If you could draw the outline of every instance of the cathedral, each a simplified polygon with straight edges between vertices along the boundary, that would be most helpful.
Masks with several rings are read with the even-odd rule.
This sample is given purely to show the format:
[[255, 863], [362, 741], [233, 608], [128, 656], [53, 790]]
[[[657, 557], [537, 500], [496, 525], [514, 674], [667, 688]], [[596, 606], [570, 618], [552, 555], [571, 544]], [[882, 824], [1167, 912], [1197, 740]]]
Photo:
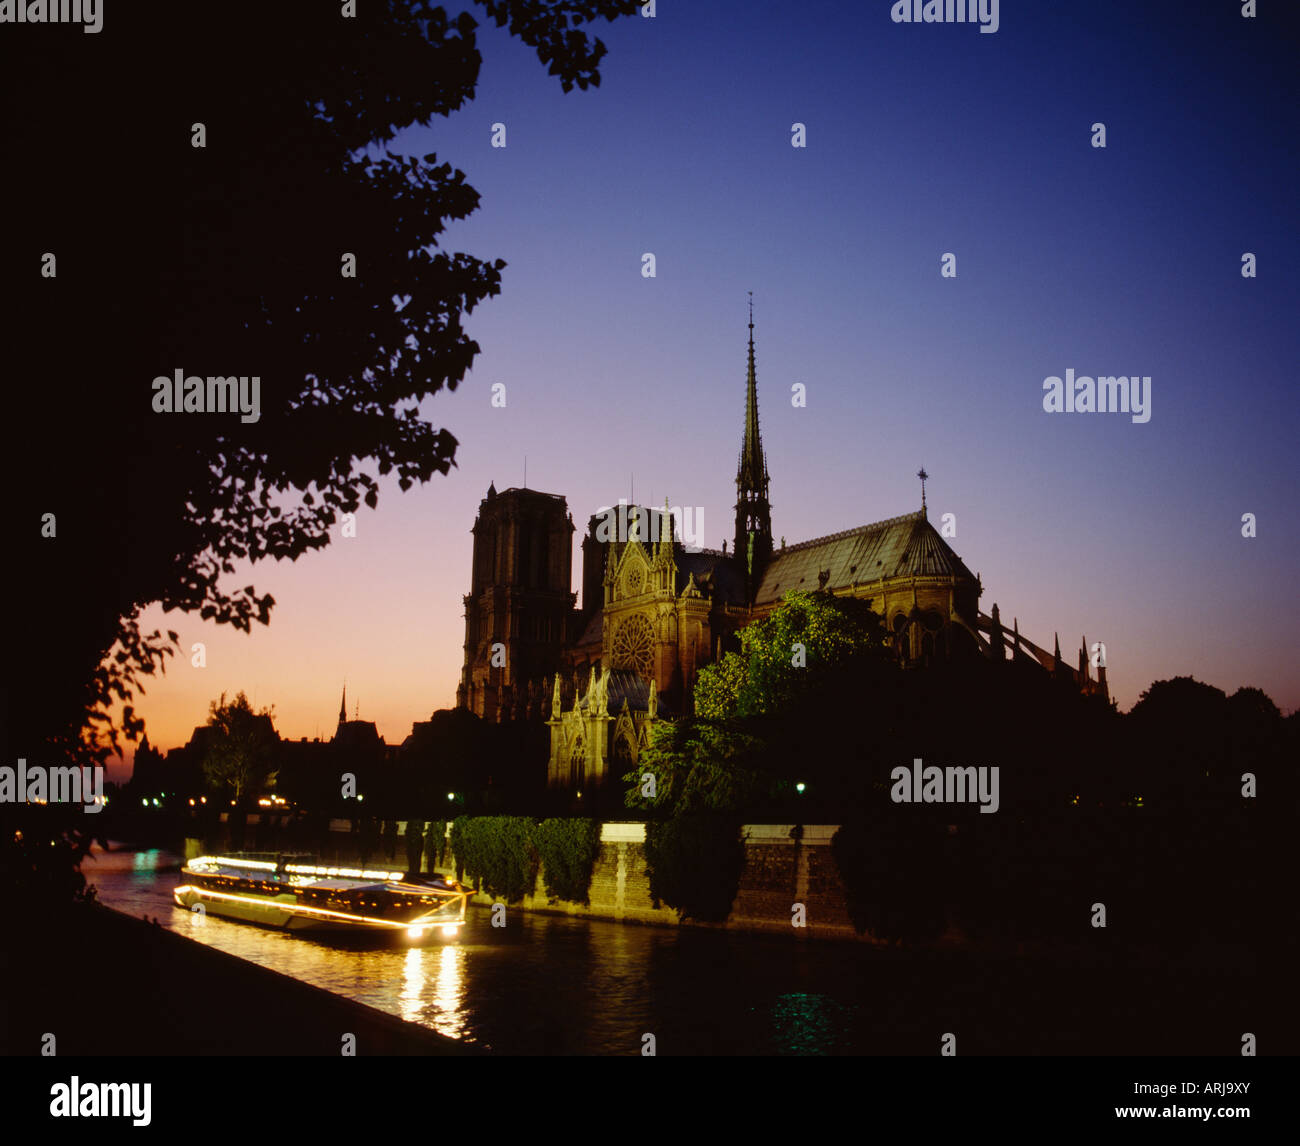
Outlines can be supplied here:
[[629, 528], [610, 530], [609, 515], [592, 515], [582, 542], [581, 606], [571, 584], [573, 520], [562, 495], [517, 488], [487, 490], [474, 525], [471, 590], [464, 598], [466, 625], [464, 661], [456, 704], [488, 720], [544, 719], [550, 734], [548, 786], [579, 791], [623, 776], [647, 744], [655, 720], [688, 713], [698, 670], [738, 644], [737, 631], [773, 611], [790, 590], [819, 590], [866, 600], [892, 631], [896, 653], [903, 665], [919, 668], [945, 658], [976, 656], [1031, 661], [1090, 695], [1108, 696], [1104, 655], [1094, 656], [1099, 676], [1092, 680], [1085, 638], [1076, 669], [1062, 663], [1058, 640], [1051, 654], [1014, 631], [1005, 633], [996, 603], [987, 615], [980, 610], [981, 584], [928, 519], [923, 485], [919, 510], [791, 545], [774, 544], [770, 518], [769, 477], [759, 426], [753, 323], [750, 313], [744, 430], [737, 467], [734, 539], [732, 551], [688, 548], [672, 511], [633, 506], [620, 515]]

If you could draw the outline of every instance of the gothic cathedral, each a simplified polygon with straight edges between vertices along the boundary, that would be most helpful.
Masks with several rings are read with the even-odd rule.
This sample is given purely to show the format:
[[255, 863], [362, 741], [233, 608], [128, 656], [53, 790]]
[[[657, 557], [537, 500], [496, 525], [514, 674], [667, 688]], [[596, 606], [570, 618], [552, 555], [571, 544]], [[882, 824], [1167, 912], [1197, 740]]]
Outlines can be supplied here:
[[471, 590], [465, 597], [466, 637], [457, 704], [488, 720], [541, 719], [550, 729], [548, 785], [579, 791], [621, 778], [648, 743], [654, 720], [688, 712], [698, 670], [738, 643], [737, 631], [776, 608], [789, 590], [815, 589], [866, 600], [891, 628], [900, 662], [918, 668], [943, 658], [981, 655], [1032, 661], [1090, 694], [1107, 695], [1104, 653], [1093, 681], [1085, 639], [1076, 669], [1062, 665], [1058, 642], [1053, 655], [1002, 625], [997, 604], [987, 616], [978, 607], [983, 587], [928, 519], [924, 493], [920, 510], [792, 545], [774, 545], [770, 518], [769, 477], [759, 426], [753, 323], [750, 313], [744, 430], [736, 476], [735, 530], [732, 551], [688, 548], [672, 511], [620, 505], [618, 513], [591, 516], [582, 544], [582, 600], [571, 589], [573, 520], [563, 496], [521, 488], [488, 489], [475, 522]]

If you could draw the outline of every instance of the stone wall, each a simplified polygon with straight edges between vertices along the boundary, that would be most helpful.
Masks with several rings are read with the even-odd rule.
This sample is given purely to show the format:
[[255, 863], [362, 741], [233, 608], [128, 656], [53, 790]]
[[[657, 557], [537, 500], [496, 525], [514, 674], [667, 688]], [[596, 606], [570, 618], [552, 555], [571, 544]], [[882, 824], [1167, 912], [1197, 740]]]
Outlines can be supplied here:
[[[790, 934], [797, 938], [858, 938], [852, 927], [843, 891], [829, 845], [837, 826], [805, 826], [798, 844], [791, 836], [794, 825], [750, 825], [743, 828], [745, 858], [738, 893], [728, 920], [722, 924], [693, 924], [686, 925]], [[538, 876], [537, 892], [516, 905], [527, 910], [617, 921], [679, 926], [676, 910], [652, 902], [645, 862], [645, 826], [640, 823], [604, 823], [587, 906], [547, 898], [542, 872]], [[804, 927], [794, 927], [794, 904], [803, 903]], [[493, 900], [481, 893], [472, 902], [487, 904]]]

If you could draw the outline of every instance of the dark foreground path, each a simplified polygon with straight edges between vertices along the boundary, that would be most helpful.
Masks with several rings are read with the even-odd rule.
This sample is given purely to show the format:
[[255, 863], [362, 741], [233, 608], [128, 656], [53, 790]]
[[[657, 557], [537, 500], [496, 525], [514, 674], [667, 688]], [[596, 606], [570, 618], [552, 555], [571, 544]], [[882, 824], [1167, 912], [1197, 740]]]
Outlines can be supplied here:
[[54, 1034], [57, 1056], [153, 1056], [230, 1055], [339, 1056], [344, 1034], [355, 1034], [357, 1055], [462, 1055], [473, 1050], [438, 1033], [188, 940], [162, 928], [99, 906], [69, 908], [20, 923], [12, 917], [0, 942], [0, 1053], [39, 1056], [44, 1034]]

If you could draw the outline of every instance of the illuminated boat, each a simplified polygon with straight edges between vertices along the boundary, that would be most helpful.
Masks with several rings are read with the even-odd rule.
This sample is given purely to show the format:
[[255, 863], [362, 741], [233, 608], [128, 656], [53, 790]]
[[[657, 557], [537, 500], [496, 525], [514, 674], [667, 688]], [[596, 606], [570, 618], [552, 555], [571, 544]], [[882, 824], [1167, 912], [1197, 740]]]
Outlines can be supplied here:
[[456, 881], [438, 876], [415, 876], [387, 870], [328, 867], [306, 862], [312, 857], [237, 854], [230, 856], [202, 856], [188, 861], [181, 870], [182, 883], [174, 889], [174, 902], [181, 907], [291, 931], [389, 932], [416, 940], [437, 935], [454, 936], [463, 924], [470, 891]]

